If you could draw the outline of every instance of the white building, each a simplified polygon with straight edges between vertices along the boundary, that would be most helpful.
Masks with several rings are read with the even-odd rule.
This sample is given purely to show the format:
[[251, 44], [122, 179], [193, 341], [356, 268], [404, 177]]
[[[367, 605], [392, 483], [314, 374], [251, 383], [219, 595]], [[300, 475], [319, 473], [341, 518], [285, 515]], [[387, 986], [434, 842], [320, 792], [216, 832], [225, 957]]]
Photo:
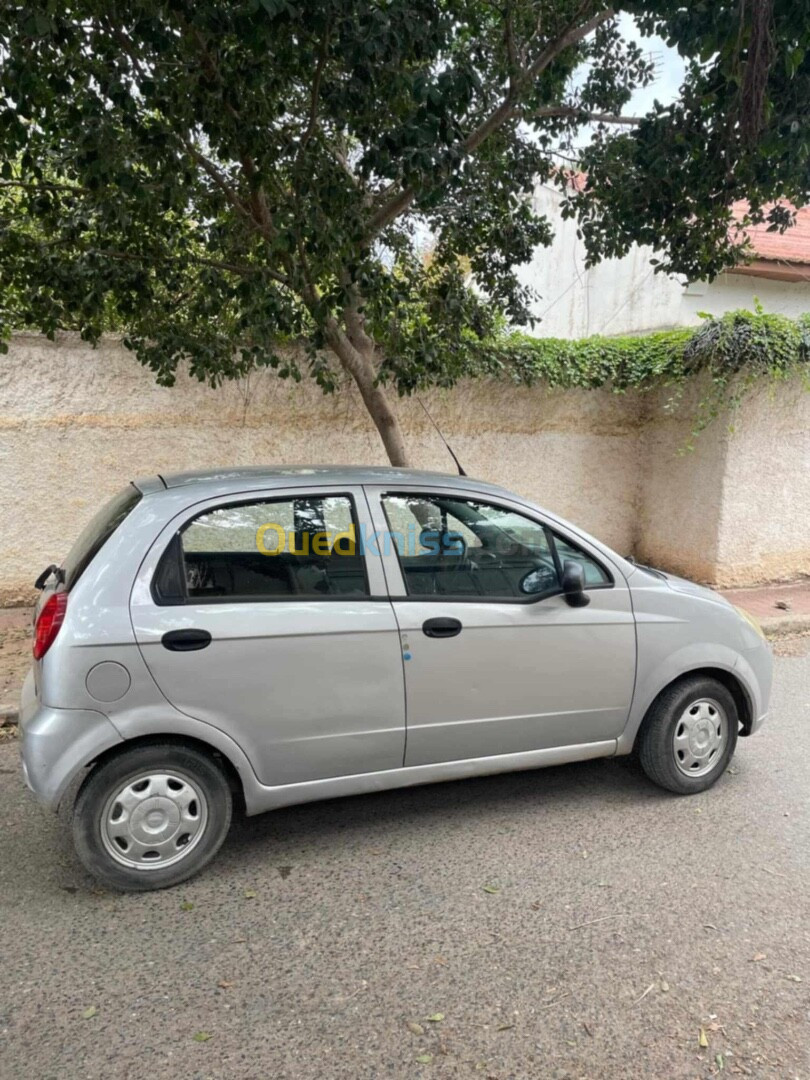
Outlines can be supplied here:
[[[551, 246], [537, 249], [530, 264], [524, 267], [520, 277], [541, 297], [533, 306], [539, 321], [532, 332], [537, 336], [575, 338], [597, 334], [611, 336], [700, 324], [699, 311], [717, 315], [739, 308], [752, 310], [757, 299], [767, 311], [793, 316], [810, 311], [810, 207], [798, 210], [796, 225], [784, 234], [769, 233], [763, 225], [746, 230], [755, 255], [752, 263], [722, 274], [712, 282], [687, 283], [684, 279], [656, 272], [649, 260], [655, 255], [651, 247], [636, 247], [624, 258], [607, 260], [590, 269], [585, 268], [586, 253], [574, 219], [563, 220], [559, 212], [563, 196], [558, 189], [546, 184], [538, 186], [533, 198], [535, 211], [551, 220], [555, 234]], [[735, 212], [741, 217], [746, 204], [736, 204]]]

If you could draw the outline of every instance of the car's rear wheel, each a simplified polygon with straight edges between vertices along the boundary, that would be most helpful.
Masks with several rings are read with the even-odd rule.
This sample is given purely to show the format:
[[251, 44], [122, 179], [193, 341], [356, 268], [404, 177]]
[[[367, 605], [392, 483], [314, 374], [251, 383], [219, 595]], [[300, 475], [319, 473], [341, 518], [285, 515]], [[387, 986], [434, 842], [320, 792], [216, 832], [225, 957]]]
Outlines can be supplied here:
[[150, 744], [127, 749], [95, 768], [84, 782], [76, 801], [73, 826], [75, 847], [84, 866], [105, 885], [124, 891], [143, 891], [164, 888], [186, 880], [205, 866], [215, 855], [228, 833], [232, 811], [232, 795], [226, 776], [213, 759], [193, 747], [170, 744]]
[[663, 788], [679, 794], [689, 794], [702, 791], [712, 786], [725, 770], [735, 751], [739, 725], [738, 710], [733, 696], [723, 684], [713, 678], [698, 676], [679, 681], [662, 692], [651, 707], [643, 723], [638, 739], [639, 759], [648, 777]]

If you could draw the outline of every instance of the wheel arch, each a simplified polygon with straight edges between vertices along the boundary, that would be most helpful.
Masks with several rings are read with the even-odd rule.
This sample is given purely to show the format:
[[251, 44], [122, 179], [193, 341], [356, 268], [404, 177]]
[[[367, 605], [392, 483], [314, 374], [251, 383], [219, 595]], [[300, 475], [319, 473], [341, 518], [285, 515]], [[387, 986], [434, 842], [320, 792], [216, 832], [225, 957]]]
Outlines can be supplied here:
[[71, 802], [75, 802], [78, 793], [98, 766], [102, 765], [136, 748], [155, 744], [190, 747], [207, 756], [219, 766], [225, 775], [235, 803], [241, 813], [245, 813], [245, 791], [241, 776], [236, 766], [226, 753], [212, 744], [194, 736], [183, 734], [165, 734], [156, 732], [151, 734], [144, 734], [129, 738], [105, 750], [88, 763], [83, 774], [75, 795]]
[[672, 673], [652, 691], [646, 693], [642, 701], [636, 699], [627, 725], [617, 741], [617, 754], [626, 754], [632, 752], [643, 723], [660, 695], [674, 685], [687, 679], [697, 677], [705, 677], [714, 678], [726, 688], [732, 696], [737, 707], [740, 724], [739, 735], [744, 737], [751, 734], [754, 721], [755, 709], [751, 692], [740, 672], [732, 668], [713, 663], [697, 663], [693, 666]]

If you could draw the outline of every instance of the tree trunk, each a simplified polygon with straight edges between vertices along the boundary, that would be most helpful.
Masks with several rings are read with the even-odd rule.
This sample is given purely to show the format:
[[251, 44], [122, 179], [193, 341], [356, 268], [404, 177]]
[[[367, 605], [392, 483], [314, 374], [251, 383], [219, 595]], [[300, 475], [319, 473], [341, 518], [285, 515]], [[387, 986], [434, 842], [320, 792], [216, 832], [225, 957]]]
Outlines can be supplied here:
[[350, 327], [350, 334], [345, 333], [335, 322], [327, 328], [327, 340], [340, 361], [342, 367], [350, 374], [358, 388], [366, 408], [378, 431], [391, 464], [400, 467], [411, 467], [411, 462], [406, 448], [405, 439], [398, 418], [383, 387], [376, 384], [376, 370], [374, 360], [375, 345], [365, 333], [361, 325], [352, 319], [351, 314], [347, 312], [347, 323]]

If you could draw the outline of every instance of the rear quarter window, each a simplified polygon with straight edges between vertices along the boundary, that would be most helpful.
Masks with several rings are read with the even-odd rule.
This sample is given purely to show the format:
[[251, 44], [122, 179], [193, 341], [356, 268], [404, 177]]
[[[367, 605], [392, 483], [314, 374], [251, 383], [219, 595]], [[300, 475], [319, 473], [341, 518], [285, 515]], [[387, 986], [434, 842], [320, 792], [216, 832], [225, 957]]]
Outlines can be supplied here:
[[65, 589], [69, 591], [105, 544], [141, 499], [143, 494], [131, 483], [103, 506], [84, 528], [71, 548], [63, 564]]

